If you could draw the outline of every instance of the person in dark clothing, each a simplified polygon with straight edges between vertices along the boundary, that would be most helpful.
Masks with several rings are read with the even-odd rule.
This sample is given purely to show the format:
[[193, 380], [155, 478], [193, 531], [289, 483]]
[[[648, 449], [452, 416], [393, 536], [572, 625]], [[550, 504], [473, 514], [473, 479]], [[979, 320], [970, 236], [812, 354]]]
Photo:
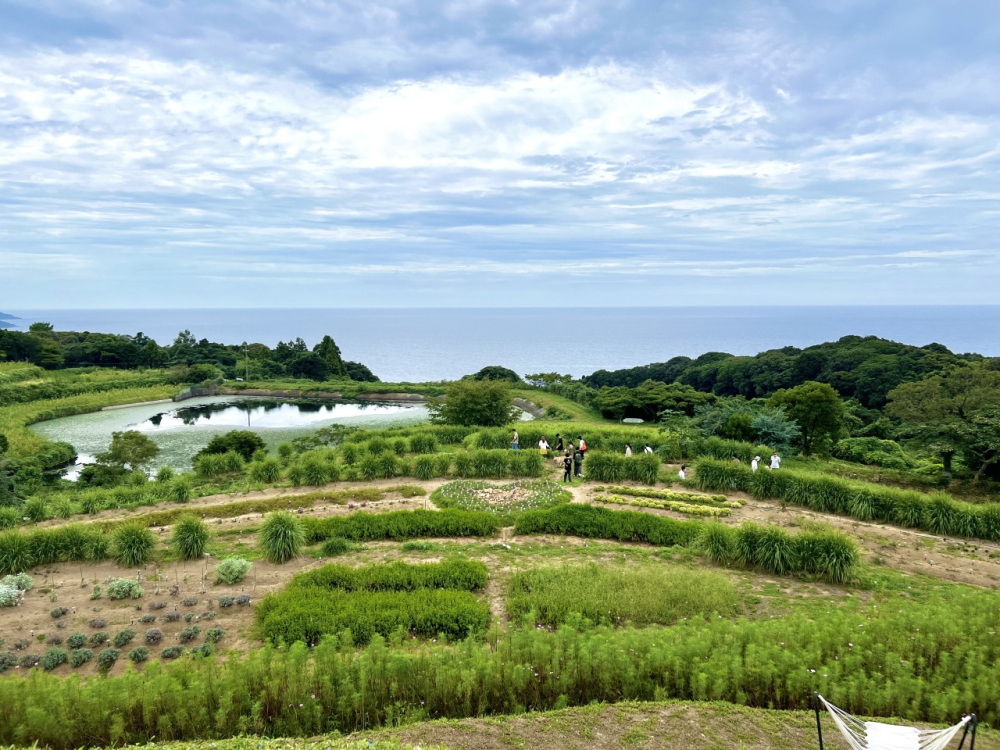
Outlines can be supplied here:
[[558, 433], [556, 436], [556, 443], [555, 450], [558, 452], [564, 452], [564, 444], [562, 436]]
[[571, 474], [573, 467], [573, 458], [569, 452], [566, 452], [563, 461], [564, 471], [563, 482], [571, 482]]
[[584, 452], [578, 448], [575, 452], [573, 459], [575, 466], [575, 477], [582, 477], [582, 465], [584, 458]]

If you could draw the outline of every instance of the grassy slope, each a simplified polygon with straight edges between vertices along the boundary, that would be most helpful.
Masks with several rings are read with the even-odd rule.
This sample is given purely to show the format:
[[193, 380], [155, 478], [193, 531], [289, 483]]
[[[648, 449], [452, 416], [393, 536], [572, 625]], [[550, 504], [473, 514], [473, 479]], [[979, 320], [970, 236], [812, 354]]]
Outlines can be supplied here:
[[571, 415], [571, 420], [585, 423], [618, 424], [604, 419], [597, 410], [585, 406], [566, 398], [540, 390], [528, 389], [518, 389], [513, 391], [515, 397], [529, 401], [544, 408], [557, 407], [561, 412]]

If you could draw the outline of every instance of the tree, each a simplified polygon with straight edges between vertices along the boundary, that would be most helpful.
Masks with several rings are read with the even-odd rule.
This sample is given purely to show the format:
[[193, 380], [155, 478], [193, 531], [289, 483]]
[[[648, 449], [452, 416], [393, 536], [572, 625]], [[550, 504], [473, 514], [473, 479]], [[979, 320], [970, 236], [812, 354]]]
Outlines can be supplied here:
[[431, 421], [437, 424], [448, 424], [468, 426], [502, 426], [517, 420], [521, 411], [513, 404], [513, 396], [507, 383], [492, 381], [461, 380], [451, 383], [447, 388], [443, 398], [429, 403], [428, 408], [431, 413]]
[[992, 407], [1000, 406], [1000, 372], [973, 364], [958, 367], [946, 373], [929, 377], [923, 380], [898, 386], [889, 393], [886, 413], [901, 422], [905, 431], [919, 442], [940, 455], [946, 472], [951, 472], [953, 456], [968, 447], [973, 432], [969, 428], [979, 413]]
[[968, 423], [958, 429], [963, 440], [962, 453], [966, 465], [975, 469], [974, 481], [979, 481], [984, 473], [991, 474], [996, 478], [996, 468], [1000, 467], [1000, 407], [989, 406], [973, 414]]
[[828, 447], [838, 436], [842, 430], [844, 414], [844, 404], [836, 390], [828, 384], [810, 381], [793, 388], [778, 390], [768, 401], [766, 405], [777, 408], [784, 408], [791, 419], [797, 424], [801, 431], [800, 443], [804, 453], [808, 454], [821, 447]]
[[327, 366], [329, 376], [340, 377], [347, 377], [348, 373], [339, 348], [331, 336], [325, 335], [320, 343], [314, 347], [313, 352], [323, 359]]
[[159, 453], [159, 448], [156, 443], [141, 433], [136, 431], [114, 432], [109, 450], [97, 455], [97, 461], [101, 464], [117, 468], [132, 470], [143, 470]]
[[257, 450], [266, 450], [266, 443], [257, 433], [247, 430], [234, 430], [221, 435], [214, 436], [209, 442], [197, 455], [212, 454], [223, 454], [233, 451], [238, 452], [248, 463]]
[[471, 379], [479, 381], [487, 380], [496, 381], [503, 381], [513, 383], [520, 383], [521, 379], [516, 372], [510, 369], [495, 365], [485, 367], [471, 376]]
[[195, 338], [189, 330], [184, 330], [179, 333], [170, 347], [170, 361], [175, 364], [191, 364], [192, 358], [194, 353], [194, 349], [197, 343]]
[[289, 364], [288, 368], [289, 374], [298, 377], [306, 378], [318, 381], [326, 380], [330, 376], [330, 372], [327, 362], [319, 354], [311, 352], [307, 352], [298, 356]]
[[380, 382], [378, 377], [365, 365], [357, 362], [349, 361], [345, 361], [344, 364], [348, 377], [352, 380], [362, 382]]

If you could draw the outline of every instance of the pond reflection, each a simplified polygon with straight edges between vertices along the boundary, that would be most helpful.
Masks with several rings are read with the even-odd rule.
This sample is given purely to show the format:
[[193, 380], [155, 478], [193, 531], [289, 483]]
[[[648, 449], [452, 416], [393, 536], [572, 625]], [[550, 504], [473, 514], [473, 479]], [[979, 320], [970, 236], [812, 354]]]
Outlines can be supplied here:
[[185, 427], [211, 426], [218, 427], [275, 429], [308, 426], [321, 422], [363, 416], [405, 414], [421, 408], [412, 404], [383, 404], [343, 403], [308, 401], [283, 401], [255, 399], [218, 403], [210, 403], [181, 407], [153, 415], [148, 419], [135, 425], [132, 429], [143, 432], [150, 432]]

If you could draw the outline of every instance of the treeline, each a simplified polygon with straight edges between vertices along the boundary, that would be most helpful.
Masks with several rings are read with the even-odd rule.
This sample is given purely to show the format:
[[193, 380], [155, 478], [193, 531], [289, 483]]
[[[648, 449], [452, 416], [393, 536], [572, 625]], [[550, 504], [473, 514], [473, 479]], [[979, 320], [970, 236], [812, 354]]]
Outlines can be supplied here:
[[839, 340], [805, 348], [785, 347], [750, 356], [737, 356], [720, 352], [709, 352], [696, 358], [676, 357], [665, 362], [614, 371], [600, 370], [580, 379], [589, 388], [622, 387], [637, 388], [647, 381], [688, 385], [696, 390], [721, 396], [741, 396], [747, 398], [769, 397], [781, 389], [789, 389], [811, 380], [831, 384], [843, 398], [856, 398], [864, 407], [881, 408], [886, 404], [889, 392], [902, 383], [917, 381], [960, 364], [985, 359], [977, 354], [955, 354], [941, 344], [933, 343], [920, 348], [875, 337], [845, 336]]
[[[273, 349], [261, 343], [241, 344], [223, 344], [195, 338], [189, 330], [181, 331], [170, 345], [161, 345], [141, 332], [131, 335], [85, 332], [57, 331], [48, 323], [32, 323], [27, 332], [0, 329], [0, 361], [28, 362], [49, 370], [97, 366], [122, 369], [155, 368], [177, 368], [185, 372], [185, 382], [194, 382], [215, 377], [262, 379], [293, 377], [321, 380], [340, 378], [377, 383], [378, 379], [364, 364], [343, 359], [340, 349], [331, 337], [327, 336], [310, 349], [302, 338], [278, 343]], [[186, 376], [194, 371], [195, 381]]]

